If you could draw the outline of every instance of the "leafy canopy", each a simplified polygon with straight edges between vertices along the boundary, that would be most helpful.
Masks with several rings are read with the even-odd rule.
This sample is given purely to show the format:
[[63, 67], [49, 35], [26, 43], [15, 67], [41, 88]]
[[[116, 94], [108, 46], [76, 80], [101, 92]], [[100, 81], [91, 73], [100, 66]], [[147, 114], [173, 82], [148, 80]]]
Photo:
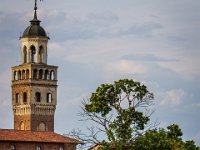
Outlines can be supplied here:
[[188, 141], [184, 142], [182, 138], [183, 133], [182, 132], [178, 125], [174, 124], [167, 127], [167, 130], [163, 129], [159, 129], [159, 130], [156, 129], [147, 131], [145, 134], [140, 136], [135, 139], [134, 144], [134, 150], [200, 150], [200, 148], [196, 146], [194, 141]]
[[[116, 81], [112, 84], [103, 84], [97, 88], [95, 92], [91, 94], [91, 96], [88, 101], [84, 101], [82, 109], [83, 111], [80, 115], [87, 121], [89, 120], [97, 124], [88, 129], [91, 133], [90, 135], [82, 134], [79, 132], [75, 132], [71, 135], [87, 143], [94, 144], [100, 144], [98, 150], [200, 150], [200, 148], [196, 146], [194, 141], [183, 141], [182, 136], [183, 134], [181, 130], [178, 125], [174, 124], [167, 127], [167, 130], [163, 129], [159, 129], [148, 130], [144, 132], [145, 125], [149, 122], [150, 116], [143, 113], [145, 112], [143, 108], [147, 109], [152, 103], [153, 98], [153, 94], [149, 92], [146, 86], [139, 83], [130, 79], [121, 79], [123, 80]], [[109, 141], [101, 141], [97, 139], [97, 134], [101, 132], [105, 133]]]
[[149, 116], [145, 116], [142, 111], [139, 111], [135, 108], [142, 107], [146, 107], [150, 105], [153, 98], [153, 94], [149, 92], [146, 86], [132, 80], [126, 79], [121, 79], [123, 80], [116, 81], [112, 84], [103, 84], [95, 90], [97, 91], [92, 94], [88, 103], [85, 103], [85, 111], [90, 115], [92, 114], [99, 119], [105, 130], [107, 136], [110, 141], [121, 146], [127, 145], [133, 141], [134, 136], [139, 132], [137, 131], [143, 130], [145, 126], [149, 120]]

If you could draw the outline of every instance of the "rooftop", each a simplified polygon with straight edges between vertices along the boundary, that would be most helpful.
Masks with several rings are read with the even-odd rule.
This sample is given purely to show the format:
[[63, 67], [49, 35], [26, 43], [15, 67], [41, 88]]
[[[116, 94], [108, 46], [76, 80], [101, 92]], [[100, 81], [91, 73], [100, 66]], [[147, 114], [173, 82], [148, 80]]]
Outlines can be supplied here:
[[31, 142], [56, 143], [66, 143], [77, 144], [81, 144], [81, 142], [75, 139], [70, 138], [53, 132], [41, 131], [26, 131], [22, 130], [6, 129], [0, 129], [0, 141], [10, 141]]

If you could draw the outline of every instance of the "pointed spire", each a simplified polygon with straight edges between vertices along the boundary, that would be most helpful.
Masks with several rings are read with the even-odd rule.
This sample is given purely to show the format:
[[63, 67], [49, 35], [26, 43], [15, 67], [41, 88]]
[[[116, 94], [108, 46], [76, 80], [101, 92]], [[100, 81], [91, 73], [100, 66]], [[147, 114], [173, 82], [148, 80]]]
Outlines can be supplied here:
[[37, 20], [37, 0], [35, 0], [34, 15], [34, 20]]
[[31, 25], [40, 25], [40, 22], [37, 18], [37, 0], [35, 0], [34, 12], [34, 16], [33, 19], [29, 22], [31, 22]]

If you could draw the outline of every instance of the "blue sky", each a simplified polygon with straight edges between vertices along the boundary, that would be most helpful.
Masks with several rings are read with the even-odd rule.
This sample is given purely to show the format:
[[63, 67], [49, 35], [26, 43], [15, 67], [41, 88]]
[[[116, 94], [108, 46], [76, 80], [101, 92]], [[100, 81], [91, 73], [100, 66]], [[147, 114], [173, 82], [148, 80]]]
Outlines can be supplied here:
[[[48, 64], [59, 66], [58, 75], [58, 103], [55, 118], [55, 131], [59, 133], [67, 133], [74, 128], [80, 128], [86, 124], [78, 121], [77, 115], [80, 109], [81, 102], [83, 98], [88, 98], [100, 83], [113, 83], [113, 81], [124, 78], [131, 78], [146, 84], [151, 91], [155, 94], [155, 112], [151, 118], [160, 122], [159, 127], [165, 127], [173, 123], [179, 124], [183, 131], [185, 140], [194, 139], [199, 146], [200, 144], [200, 71], [199, 67], [200, 63], [200, 1], [196, 0], [156, 0], [152, 1], [146, 0], [61, 0], [57, 1], [53, 0], [44, 0], [42, 3], [38, 2], [38, 17], [42, 22], [41, 24], [49, 34], [50, 38], [48, 49]], [[11, 67], [20, 64], [21, 58], [19, 36], [29, 24], [29, 20], [33, 18], [33, 0], [1, 0], [0, 11], [0, 92], [1, 97], [0, 102], [0, 128], [13, 128], [13, 117], [11, 103]]]

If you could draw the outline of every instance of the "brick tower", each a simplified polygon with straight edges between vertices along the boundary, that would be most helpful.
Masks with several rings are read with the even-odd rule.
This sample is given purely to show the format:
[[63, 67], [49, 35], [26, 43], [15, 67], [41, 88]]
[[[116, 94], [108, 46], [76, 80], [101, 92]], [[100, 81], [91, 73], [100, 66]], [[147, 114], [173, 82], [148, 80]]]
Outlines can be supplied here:
[[40, 22], [37, 18], [37, 1], [35, 0], [34, 15], [33, 19], [30, 22], [30, 26], [27, 27], [21, 37], [21, 46], [22, 62], [20, 65], [12, 67], [12, 102], [14, 118], [14, 129], [21, 130], [46, 131], [54, 131], [54, 117], [57, 101], [57, 66], [47, 65], [47, 45], [49, 39], [44, 29], [40, 26]]

